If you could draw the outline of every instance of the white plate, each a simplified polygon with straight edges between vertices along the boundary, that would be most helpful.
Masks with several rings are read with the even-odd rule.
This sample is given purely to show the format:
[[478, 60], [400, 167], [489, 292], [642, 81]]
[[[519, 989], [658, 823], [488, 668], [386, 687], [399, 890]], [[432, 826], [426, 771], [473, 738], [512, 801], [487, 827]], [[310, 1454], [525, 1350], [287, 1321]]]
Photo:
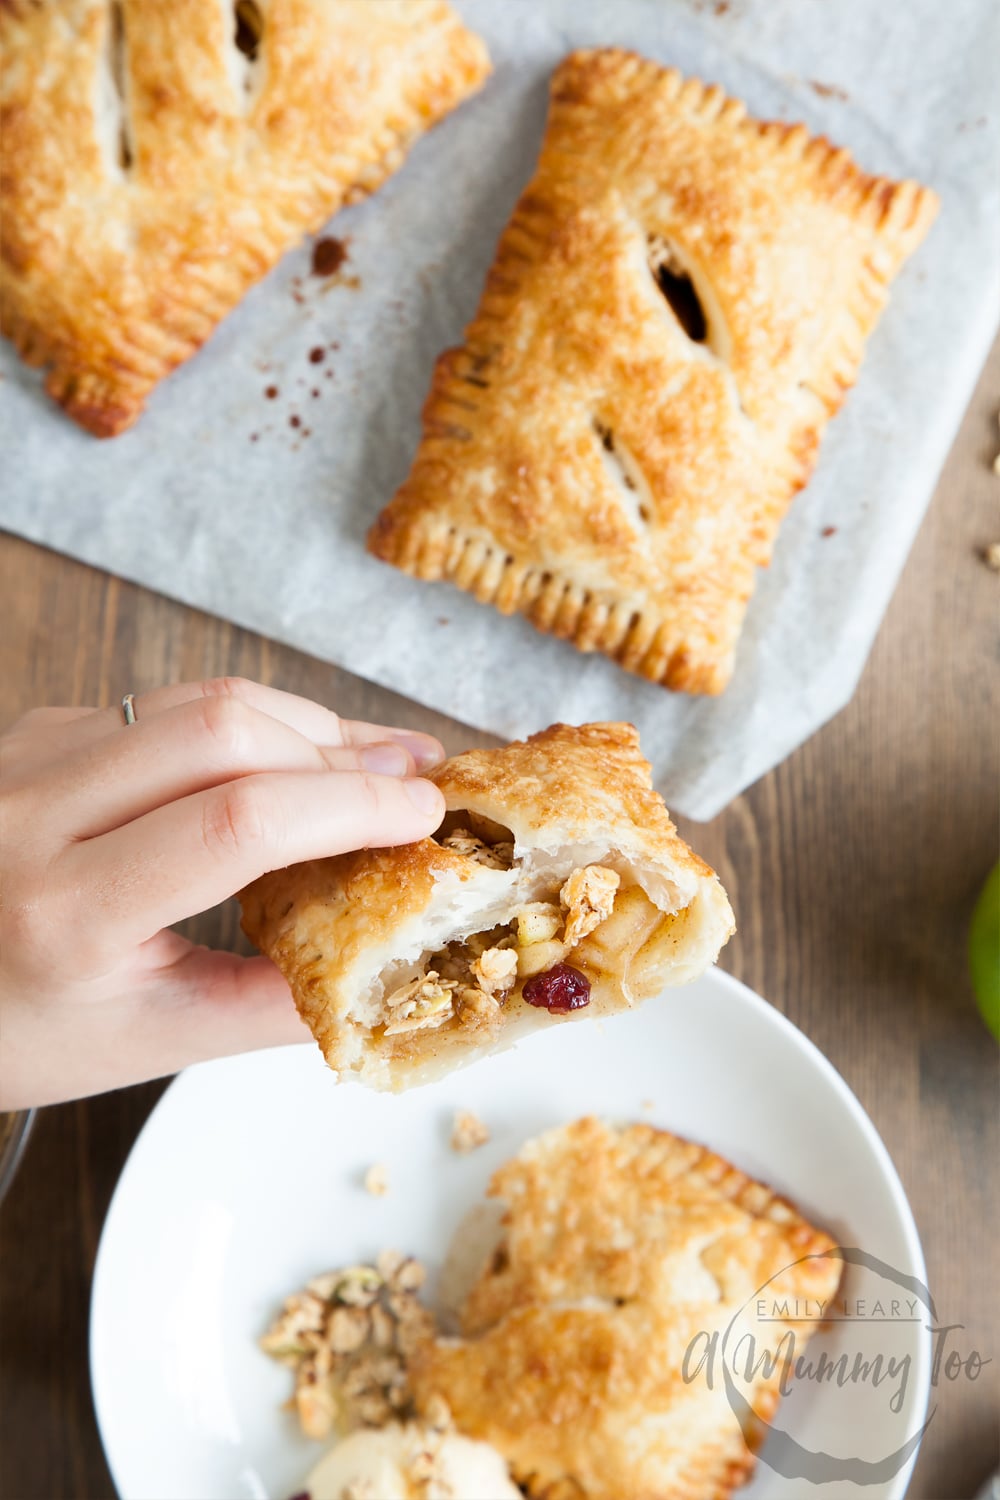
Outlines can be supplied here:
[[[918, 1238], [898, 1177], [869, 1119], [832, 1066], [787, 1020], [742, 985], [715, 970], [696, 983], [610, 1021], [565, 1025], [434, 1086], [394, 1098], [335, 1084], [311, 1044], [196, 1066], [178, 1078], [155, 1109], [126, 1164], [105, 1224], [93, 1285], [91, 1368], [99, 1425], [115, 1484], [125, 1500], [282, 1500], [295, 1492], [320, 1449], [300, 1436], [282, 1404], [290, 1393], [290, 1372], [266, 1359], [254, 1344], [283, 1298], [316, 1272], [397, 1246], [439, 1266], [452, 1230], [483, 1190], [491, 1171], [535, 1132], [586, 1113], [648, 1120], [707, 1144], [786, 1194], [841, 1242], [887, 1262], [901, 1276], [926, 1280]], [[878, 1462], [894, 1451], [923, 1423], [929, 1386], [929, 1339], [923, 1321], [872, 1323], [873, 1297], [904, 1294], [860, 1267], [848, 1266], [845, 1285], [850, 1297], [867, 1296], [866, 1321], [841, 1322], [817, 1339], [833, 1358], [859, 1350], [911, 1361], [899, 1413], [889, 1403], [900, 1382], [798, 1383], [779, 1409], [779, 1423], [809, 1450]], [[745, 1499], [899, 1500], [910, 1468], [864, 1489], [844, 1479], [818, 1487], [802, 1477], [783, 1477], [763, 1461]], [[463, 1159], [448, 1149], [448, 1132], [455, 1107], [474, 1107], [493, 1130], [490, 1145]], [[378, 1160], [389, 1168], [391, 1191], [375, 1200], [360, 1185], [366, 1168]], [[779, 1452], [772, 1436], [763, 1457]]]

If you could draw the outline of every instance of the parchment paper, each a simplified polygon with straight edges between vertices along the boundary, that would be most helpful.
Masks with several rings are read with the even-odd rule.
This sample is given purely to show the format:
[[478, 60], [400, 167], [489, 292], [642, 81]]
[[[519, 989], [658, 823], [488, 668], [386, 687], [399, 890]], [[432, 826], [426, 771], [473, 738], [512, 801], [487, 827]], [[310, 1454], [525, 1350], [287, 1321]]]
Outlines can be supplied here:
[[[219, 329], [205, 349], [159, 389], [136, 429], [109, 443], [88, 438], [51, 405], [5, 342], [0, 351], [0, 446], [5, 474], [0, 525], [334, 662], [487, 731], [509, 738], [560, 720], [623, 718], [636, 722], [669, 806], [693, 818], [709, 818], [849, 700], [990, 342], [1000, 313], [997, 72], [1000, 9], [988, 0], [715, 0], [459, 0], [459, 9], [488, 42], [497, 71], [484, 92], [430, 134], [377, 197], [338, 216], [331, 232], [348, 241], [349, 259], [332, 283], [311, 276], [309, 247], [294, 251]], [[920, 177], [942, 195], [942, 216], [898, 282], [855, 389], [826, 435], [817, 474], [786, 520], [772, 567], [759, 578], [730, 687], [717, 701], [677, 697], [491, 611], [451, 588], [416, 583], [364, 555], [364, 531], [409, 469], [434, 356], [472, 317], [498, 235], [532, 170], [543, 129], [548, 71], [574, 45], [623, 44], [727, 87], [763, 117], [796, 118], [848, 146], [868, 170]]]

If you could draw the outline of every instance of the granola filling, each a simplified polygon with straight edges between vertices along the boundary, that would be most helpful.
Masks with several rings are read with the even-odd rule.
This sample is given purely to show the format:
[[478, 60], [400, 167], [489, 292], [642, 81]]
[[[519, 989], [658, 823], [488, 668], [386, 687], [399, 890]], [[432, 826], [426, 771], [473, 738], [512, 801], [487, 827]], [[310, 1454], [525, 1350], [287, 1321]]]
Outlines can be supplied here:
[[[516, 909], [510, 921], [450, 943], [425, 959], [420, 973], [388, 992], [384, 999], [385, 1015], [383, 1035], [389, 1039], [455, 1026], [475, 1030], [496, 1029], [510, 1000], [519, 994], [524, 982], [563, 963], [571, 952], [612, 915], [622, 882], [618, 872], [597, 863], [579, 867], [542, 899], [523, 903]], [[440, 836], [441, 844], [491, 869], [511, 869], [514, 843], [502, 838], [492, 843], [463, 825]]]

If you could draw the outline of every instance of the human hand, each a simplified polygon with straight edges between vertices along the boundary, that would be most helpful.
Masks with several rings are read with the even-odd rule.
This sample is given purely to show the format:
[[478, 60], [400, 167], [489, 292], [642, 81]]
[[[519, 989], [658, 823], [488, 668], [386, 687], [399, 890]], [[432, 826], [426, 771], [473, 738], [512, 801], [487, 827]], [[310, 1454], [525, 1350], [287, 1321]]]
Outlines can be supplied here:
[[238, 678], [167, 687], [136, 698], [136, 723], [125, 727], [121, 709], [36, 709], [0, 738], [0, 848], [4, 853], [0, 903], [0, 1107], [11, 1109], [78, 1097], [169, 1074], [194, 1061], [308, 1038], [280, 972], [264, 957], [247, 958], [194, 946], [167, 927], [219, 902], [268, 870], [353, 849], [411, 842], [434, 832], [445, 811], [440, 791], [416, 774], [443, 758], [442, 746], [429, 736], [349, 721], [308, 700]]

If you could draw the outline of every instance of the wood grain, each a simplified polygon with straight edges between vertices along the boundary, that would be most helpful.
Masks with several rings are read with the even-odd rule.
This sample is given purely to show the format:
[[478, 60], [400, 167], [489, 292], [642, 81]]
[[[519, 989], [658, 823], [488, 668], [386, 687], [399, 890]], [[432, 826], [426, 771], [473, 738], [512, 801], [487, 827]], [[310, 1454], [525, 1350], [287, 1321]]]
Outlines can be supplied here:
[[[997, 854], [1000, 698], [996, 660], [999, 580], [982, 562], [981, 548], [1000, 537], [1000, 481], [989, 470], [999, 443], [1000, 346], [984, 374], [857, 693], [847, 710], [710, 824], [683, 830], [725, 879], [741, 926], [723, 962], [803, 1028], [845, 1076], [882, 1133], [914, 1206], [941, 1322], [965, 1325], [959, 1341], [991, 1360], [975, 1384], [943, 1385], [910, 1492], [912, 1500], [962, 1500], [996, 1467], [1000, 1324], [993, 1277], [1000, 1225], [997, 1051], [975, 1013], [963, 953], [972, 900]], [[3, 1356], [0, 1385], [0, 1493], [10, 1500], [103, 1500], [113, 1494], [92, 1414], [86, 1363], [87, 1299], [101, 1223], [121, 1165], [162, 1084], [43, 1111], [21, 1170], [0, 1215], [0, 1304]], [[1, 541], [0, 721], [5, 725], [37, 703], [97, 704], [171, 680], [238, 672], [333, 704], [345, 714], [431, 729], [453, 751], [487, 739], [342, 672], [11, 537]], [[235, 914], [224, 906], [188, 924], [200, 941], [236, 942]], [[759, 1057], [762, 1085], [781, 1088]]]

